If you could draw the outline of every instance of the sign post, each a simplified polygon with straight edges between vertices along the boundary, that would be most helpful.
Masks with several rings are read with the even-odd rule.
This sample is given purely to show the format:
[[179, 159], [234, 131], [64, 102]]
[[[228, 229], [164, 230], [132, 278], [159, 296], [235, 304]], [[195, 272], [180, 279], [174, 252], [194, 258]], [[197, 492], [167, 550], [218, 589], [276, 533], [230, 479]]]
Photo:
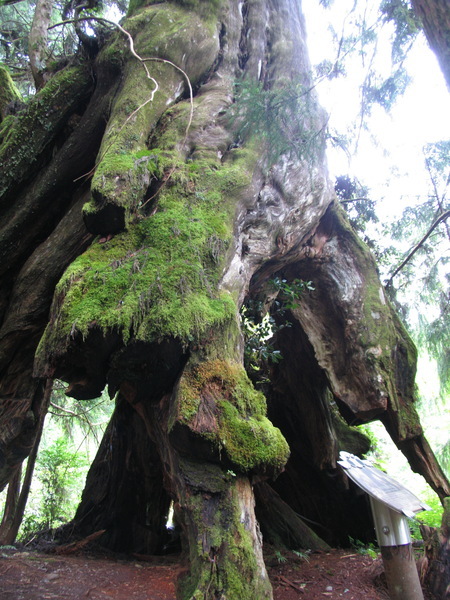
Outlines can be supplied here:
[[412, 493], [386, 474], [372, 466], [368, 461], [364, 461], [353, 455], [346, 452], [341, 452], [339, 463], [349, 478], [369, 495], [376, 533], [383, 561], [389, 593], [391, 600], [423, 600], [423, 593], [414, 559], [409, 528], [406, 517], [413, 517], [418, 512], [430, 509], [427, 505], [423, 503]]

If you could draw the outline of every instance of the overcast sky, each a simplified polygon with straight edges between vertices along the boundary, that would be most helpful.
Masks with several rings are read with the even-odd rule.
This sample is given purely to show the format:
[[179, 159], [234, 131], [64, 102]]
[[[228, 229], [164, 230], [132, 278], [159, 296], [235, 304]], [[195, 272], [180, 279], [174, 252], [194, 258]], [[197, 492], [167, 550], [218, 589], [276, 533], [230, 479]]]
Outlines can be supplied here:
[[[406, 66], [412, 81], [404, 96], [398, 100], [389, 116], [381, 107], [373, 107], [369, 125], [370, 131], [362, 134], [357, 154], [349, 161], [343, 152], [329, 150], [328, 159], [331, 175], [350, 174], [359, 178], [372, 189], [372, 197], [378, 201], [380, 216], [399, 214], [406, 204], [414, 203], [416, 197], [426, 195], [427, 181], [422, 154], [424, 144], [450, 138], [450, 97], [436, 58], [428, 47], [425, 38], [421, 37], [416, 43], [407, 59]], [[361, 61], [355, 57], [349, 77], [322, 82], [318, 87], [320, 101], [330, 115], [330, 125], [343, 133], [357, 124], [360, 103], [359, 90], [362, 72]], [[321, 8], [316, 0], [303, 0], [303, 9], [305, 13], [311, 62], [316, 65], [326, 58], [333, 59], [335, 52], [328, 29], [330, 18], [336, 30], [341, 31], [342, 23], [354, 0], [338, 0], [329, 11]], [[389, 30], [379, 41], [379, 68], [388, 67], [390, 59]], [[374, 7], [377, 3], [372, 1], [364, 6]], [[368, 21], [377, 17], [375, 13], [367, 17]]]

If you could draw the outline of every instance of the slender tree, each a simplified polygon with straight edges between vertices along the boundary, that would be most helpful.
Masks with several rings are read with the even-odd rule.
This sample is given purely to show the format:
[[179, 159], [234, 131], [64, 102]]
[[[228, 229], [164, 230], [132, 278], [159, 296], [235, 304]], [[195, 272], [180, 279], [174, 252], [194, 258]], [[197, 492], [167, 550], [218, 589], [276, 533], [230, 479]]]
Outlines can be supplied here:
[[50, 24], [53, 0], [37, 0], [32, 25], [29, 36], [28, 41], [30, 65], [36, 89], [42, 88], [45, 83], [44, 73], [45, 73], [47, 47], [48, 29]]

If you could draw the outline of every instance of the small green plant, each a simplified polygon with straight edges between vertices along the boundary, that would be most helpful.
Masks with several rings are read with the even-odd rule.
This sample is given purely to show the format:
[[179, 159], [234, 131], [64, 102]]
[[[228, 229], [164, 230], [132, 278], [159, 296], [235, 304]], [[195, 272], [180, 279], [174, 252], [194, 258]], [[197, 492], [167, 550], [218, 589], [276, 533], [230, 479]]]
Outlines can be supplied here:
[[429, 526], [429, 527], [440, 528], [442, 522], [443, 508], [437, 495], [431, 491], [424, 497], [431, 510], [424, 511], [414, 519], [408, 519], [411, 535], [413, 539], [421, 540], [422, 536], [420, 530], [420, 525], [423, 524]]
[[287, 562], [287, 558], [281, 554], [282, 553], [278, 550], [276, 550], [275, 553], [275, 557], [279, 564]]
[[241, 307], [241, 317], [242, 329], [245, 341], [244, 357], [246, 367], [249, 372], [261, 370], [262, 366], [268, 363], [278, 363], [282, 358], [281, 352], [274, 347], [271, 341], [275, 334], [283, 328], [292, 326], [285, 318], [281, 324], [279, 318], [284, 316], [285, 312], [297, 308], [300, 296], [306, 291], [314, 291], [313, 282], [295, 279], [291, 282], [277, 276], [269, 282], [271, 286], [278, 294], [272, 305], [271, 310], [262, 317], [263, 303], [250, 300]]
[[245, 340], [244, 356], [247, 368], [256, 371], [260, 370], [262, 362], [270, 362], [275, 363], [279, 362], [282, 358], [280, 351], [276, 350], [270, 342], [275, 333], [278, 329], [274, 317], [267, 313], [258, 323], [251, 309], [251, 305], [244, 305], [241, 310], [241, 316], [242, 328]]
[[309, 562], [309, 555], [311, 551], [309, 550], [299, 551], [301, 550], [293, 550], [293, 554], [294, 554], [299, 558], [304, 561]]
[[314, 287], [311, 281], [305, 281], [297, 278], [290, 282], [279, 277], [277, 277], [270, 281], [274, 288], [279, 291], [279, 297], [281, 301], [280, 310], [291, 310], [298, 307], [298, 301], [303, 293], [306, 291], [314, 291]]
[[376, 546], [372, 543], [364, 543], [361, 541], [353, 538], [349, 536], [349, 538], [352, 548], [359, 554], [365, 555], [370, 557], [375, 560], [378, 556], [378, 551]]

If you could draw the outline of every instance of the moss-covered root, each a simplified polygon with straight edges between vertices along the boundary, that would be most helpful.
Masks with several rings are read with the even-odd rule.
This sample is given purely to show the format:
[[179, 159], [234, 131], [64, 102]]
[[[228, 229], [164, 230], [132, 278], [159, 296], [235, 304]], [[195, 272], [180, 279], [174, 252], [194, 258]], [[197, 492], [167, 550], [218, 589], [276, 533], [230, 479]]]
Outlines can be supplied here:
[[210, 467], [209, 482], [205, 484], [205, 475], [201, 463], [195, 468], [194, 463], [184, 463], [181, 472], [184, 478], [179, 490], [184, 516], [190, 552], [190, 575], [180, 583], [177, 596], [181, 600], [263, 600], [272, 598], [272, 591], [263, 560], [261, 548], [261, 538], [254, 513], [254, 500], [252, 488], [247, 478], [223, 473], [219, 466]]

